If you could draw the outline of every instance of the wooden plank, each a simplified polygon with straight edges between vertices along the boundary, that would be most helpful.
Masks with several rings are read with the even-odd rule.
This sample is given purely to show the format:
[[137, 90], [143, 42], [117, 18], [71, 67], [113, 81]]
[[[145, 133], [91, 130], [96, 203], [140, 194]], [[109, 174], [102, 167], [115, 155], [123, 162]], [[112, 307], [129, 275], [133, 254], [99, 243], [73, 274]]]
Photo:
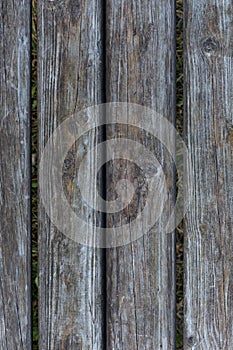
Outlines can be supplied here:
[[[233, 349], [233, 282], [232, 278], [233, 266], [233, 242], [232, 238], [233, 216], [233, 180], [232, 175], [233, 151], [233, 81], [232, 38], [233, 34], [232, 9], [232, 0], [227, 0], [217, 4], [210, 0], [206, 1], [202, 0], [197, 1], [187, 0], [185, 4], [185, 61], [184, 65], [185, 81], [185, 126], [187, 142], [190, 154], [189, 166], [191, 170], [187, 179], [191, 204], [185, 219], [185, 327], [184, 349]], [[193, 182], [190, 181], [193, 173]]]
[[[103, 98], [102, 39], [102, 10], [100, 2], [95, 0], [75, 1], [56, 1], [38, 0], [38, 98], [39, 120], [39, 141], [41, 154], [48, 139], [56, 127], [69, 116], [88, 106], [101, 103]], [[89, 248], [71, 240], [56, 229], [47, 216], [44, 209], [40, 197], [39, 216], [39, 297], [40, 302], [39, 317], [40, 349], [102, 349], [104, 333], [103, 277], [101, 269], [102, 265], [102, 253], [100, 249]], [[72, 190], [74, 176], [73, 169], [85, 154], [86, 150], [95, 145], [99, 136], [98, 132], [90, 132], [82, 137], [69, 152], [66, 164], [67, 168], [64, 175], [64, 185], [71, 204], [77, 200], [77, 193]], [[80, 232], [92, 239], [95, 237], [95, 228], [87, 232]], [[87, 185], [91, 176], [91, 172], [86, 174]], [[51, 207], [55, 204], [51, 197]], [[83, 215], [88, 219], [89, 212]]]
[[[175, 288], [174, 265], [175, 256], [174, 241], [174, 233], [166, 234], [164, 222], [160, 219], [152, 230], [139, 239], [124, 246], [107, 249], [107, 349], [175, 349]], [[128, 102], [135, 103], [151, 108], [174, 124], [175, 114], [175, 1], [119, 0], [115, 1], [107, 0], [106, 57], [107, 68], [106, 73], [106, 82], [107, 102]], [[140, 170], [130, 162], [115, 160], [107, 169], [107, 199], [115, 200], [114, 193], [118, 181], [126, 176], [130, 179], [135, 179], [137, 187], [136, 197], [131, 202], [131, 213], [126, 209], [123, 213], [107, 214], [107, 227], [114, 227], [128, 223], [130, 218], [137, 214], [137, 210], [146, 199], [143, 193], [143, 174], [136, 173]], [[170, 196], [174, 197], [174, 175], [170, 160], [164, 147], [150, 135], [142, 130], [128, 126], [119, 125], [107, 127], [107, 138], [125, 137], [140, 143], [154, 153], [160, 161], [167, 176], [167, 183]], [[172, 206], [164, 207], [164, 215], [169, 217]], [[128, 123], [136, 122], [132, 116]]]
[[0, 41], [1, 52], [0, 57], [0, 137], [0, 246], [0, 313], [1, 317], [0, 326], [0, 349], [31, 349], [31, 326], [30, 265], [31, 256], [30, 249], [30, 122], [30, 8], [30, 1], [16, 2], [10, 0], [1, 2]]

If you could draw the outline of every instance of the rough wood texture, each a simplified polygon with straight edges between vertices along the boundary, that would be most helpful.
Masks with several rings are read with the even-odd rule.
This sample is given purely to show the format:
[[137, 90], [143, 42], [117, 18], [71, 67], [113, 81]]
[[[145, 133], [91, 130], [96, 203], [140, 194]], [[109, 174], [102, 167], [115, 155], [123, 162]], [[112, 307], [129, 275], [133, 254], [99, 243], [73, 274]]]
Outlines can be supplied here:
[[0, 34], [0, 124], [0, 316], [0, 349], [31, 349], [31, 307], [30, 284], [30, 176], [30, 55], [30, 1], [15, 2], [1, 0]]
[[[40, 152], [42, 152], [48, 138], [56, 127], [68, 116], [88, 106], [102, 102], [102, 54], [101, 33], [102, 9], [99, 0], [65, 1], [50, 1], [38, 0], [38, 7], [38, 68], [39, 72], [38, 79], [39, 135]], [[103, 307], [102, 300], [103, 296], [102, 275], [102, 251], [82, 246], [66, 237], [53, 226], [45, 213], [41, 203], [39, 210], [39, 247], [40, 271], [39, 276], [40, 304], [39, 315], [40, 349], [91, 349], [102, 349], [104, 332], [103, 327]], [[78, 144], [79, 153], [76, 157], [81, 158], [89, 148], [96, 143], [96, 133], [88, 133]], [[74, 164], [74, 151], [69, 152], [67, 171], [65, 175], [65, 186], [72, 202], [72, 168]], [[82, 232], [90, 238], [94, 238], [95, 228], [89, 232]], [[91, 174], [86, 174], [88, 185]], [[51, 199], [51, 205], [55, 204]]]
[[[175, 349], [175, 289], [174, 266], [174, 234], [166, 234], [164, 225], [160, 219], [151, 231], [136, 241], [125, 246], [107, 250], [107, 349]], [[107, 68], [106, 72], [107, 102], [128, 102], [140, 104], [153, 109], [174, 123], [175, 105], [175, 44], [174, 40], [175, 26], [175, 6], [174, 1], [120, 0], [115, 1], [107, 0], [106, 58]], [[127, 223], [129, 219], [137, 214], [137, 209], [142, 206], [146, 199], [145, 192], [143, 196], [143, 174], [139, 174], [135, 165], [126, 161], [115, 161], [107, 167], [107, 199], [113, 199], [117, 181], [123, 178], [134, 179], [137, 185], [136, 197], [130, 208], [127, 208], [121, 216], [117, 214], [107, 216], [107, 226], [111, 227]], [[161, 144], [146, 133], [136, 128], [120, 126], [107, 128], [107, 138], [125, 137], [139, 142], [150, 149], [160, 159], [167, 177], [167, 183], [170, 195], [174, 197], [174, 173], [169, 157]], [[172, 207], [165, 207], [165, 214], [168, 218]]]
[[191, 156], [190, 160], [194, 181], [188, 184], [190, 196], [193, 195], [190, 208], [185, 218], [185, 332], [184, 349], [233, 349], [233, 239], [232, 235], [233, 205], [233, 171], [232, 167], [233, 163], [233, 62], [232, 58], [233, 48], [233, 23], [232, 0], [223, 1], [217, 4], [213, 1], [194, 1], [188, 0], [185, 4], [185, 71], [185, 117], [187, 142]]

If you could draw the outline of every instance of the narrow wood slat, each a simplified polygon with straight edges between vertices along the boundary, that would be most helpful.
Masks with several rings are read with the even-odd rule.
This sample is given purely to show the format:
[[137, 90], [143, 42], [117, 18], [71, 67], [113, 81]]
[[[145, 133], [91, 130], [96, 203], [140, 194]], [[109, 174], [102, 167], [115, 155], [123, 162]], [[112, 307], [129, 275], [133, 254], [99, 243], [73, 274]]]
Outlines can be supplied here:
[[[57, 126], [68, 117], [86, 107], [102, 102], [102, 40], [101, 36], [102, 26], [102, 8], [99, 0], [71, 1], [53, 1], [38, 0], [38, 94], [40, 155], [49, 137]], [[39, 327], [40, 349], [102, 349], [104, 332], [103, 321], [103, 301], [102, 253], [100, 249], [89, 248], [71, 240], [56, 229], [47, 216], [40, 199], [39, 214], [39, 295], [40, 304], [39, 313]], [[97, 133], [91, 132], [82, 137], [81, 141], [77, 142], [69, 153], [66, 164], [68, 169], [64, 175], [64, 184], [71, 201], [77, 199], [77, 194], [72, 189], [74, 183], [72, 170], [75, 158], [78, 163], [87, 151], [96, 144]], [[95, 234], [95, 228], [87, 232], [81, 232], [91, 240]], [[91, 176], [91, 172], [86, 174], [87, 188]], [[51, 206], [59, 204], [54, 202], [51, 197]], [[80, 235], [80, 227], [76, 228]], [[85, 215], [88, 220], [88, 211]]]
[[[185, 321], [185, 328], [184, 349], [233, 349], [233, 239], [232, 235], [233, 219], [233, 171], [233, 98], [233, 61], [232, 57], [233, 49], [232, 39], [233, 33], [233, 23], [232, 0], [228, 0], [217, 3], [213, 1], [196, 1], [188, 0], [185, 4], [185, 61], [184, 65], [185, 81], [185, 125], [188, 148], [190, 153], [188, 185], [191, 202], [189, 210], [185, 218]], [[190, 181], [193, 174], [193, 182]]]
[[30, 45], [30, 9], [31, 3], [27, 1], [15, 2], [10, 0], [1, 2], [0, 35], [0, 114], [0, 313], [1, 317], [0, 326], [0, 349], [31, 349], [31, 329], [30, 262], [30, 175]]
[[[166, 234], [164, 222], [160, 219], [151, 231], [136, 241], [125, 246], [107, 249], [107, 349], [175, 349], [175, 287], [174, 266], [175, 262], [174, 233]], [[106, 40], [106, 84], [107, 102], [128, 102], [135, 103], [151, 108], [174, 124], [175, 108], [175, 5], [174, 1], [126, 0], [106, 0], [107, 33]], [[160, 143], [144, 132], [135, 128], [119, 125], [107, 127], [107, 138], [125, 137], [140, 143], [146, 147], [159, 158], [166, 174], [167, 184], [170, 197], [174, 196], [174, 174], [170, 159], [165, 150]], [[107, 199], [114, 200], [115, 196], [114, 192], [118, 181], [127, 175], [131, 181], [135, 180], [138, 186], [143, 185], [143, 180], [132, 163], [118, 160], [107, 166]], [[131, 214], [126, 211], [119, 217], [119, 213], [107, 215], [107, 226], [111, 227], [126, 224]], [[143, 204], [144, 197], [139, 188], [131, 208], [134, 215], [138, 207]], [[170, 216], [171, 206], [164, 207], [164, 215]], [[128, 122], [134, 122], [133, 116]]]

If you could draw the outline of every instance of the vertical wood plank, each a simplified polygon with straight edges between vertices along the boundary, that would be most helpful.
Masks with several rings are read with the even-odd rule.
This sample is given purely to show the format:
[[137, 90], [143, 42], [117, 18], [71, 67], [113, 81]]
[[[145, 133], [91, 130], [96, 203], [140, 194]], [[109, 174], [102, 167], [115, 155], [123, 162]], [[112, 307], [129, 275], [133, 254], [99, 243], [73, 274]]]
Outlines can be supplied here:
[[[107, 250], [107, 349], [175, 349], [175, 289], [174, 266], [175, 262], [174, 233], [166, 234], [164, 224], [160, 219], [152, 230], [136, 241], [124, 246]], [[128, 102], [135, 103], [151, 108], [174, 124], [175, 105], [175, 1], [125, 0], [107, 0], [106, 57], [107, 68], [106, 72], [107, 102]], [[140, 129], [119, 125], [114, 127], [107, 127], [107, 138], [125, 137], [136, 141], [149, 148], [160, 159], [168, 180], [169, 195], [174, 196], [174, 173], [165, 150], [159, 142]], [[143, 182], [134, 165], [126, 162], [115, 161], [115, 169], [114, 163], [107, 168], [107, 198], [114, 198], [114, 192], [118, 181], [127, 175], [129, 179], [135, 179], [139, 187]], [[117, 215], [107, 215], [107, 226], [112, 227], [127, 223], [131, 214], [125, 212], [126, 217]], [[138, 191], [132, 205], [134, 216], [138, 208], [143, 205], [144, 195]], [[164, 209], [168, 218], [172, 207], [168, 207]]]
[[233, 345], [233, 248], [232, 230], [233, 216], [233, 180], [232, 176], [233, 154], [233, 98], [233, 62], [232, 57], [233, 42], [232, 1], [228, 0], [218, 3], [211, 0], [206, 1], [202, 0], [197, 1], [187, 0], [185, 4], [185, 60], [184, 64], [185, 82], [185, 125], [187, 142], [190, 154], [189, 168], [192, 168], [193, 184], [188, 176], [189, 195], [193, 197], [185, 220], [185, 330], [184, 349], [231, 349]]
[[0, 116], [0, 237], [0, 349], [31, 349], [31, 307], [30, 284], [30, 197], [30, 76], [30, 1], [15, 2], [1, 0], [0, 36]]
[[[99, 0], [63, 1], [54, 1], [38, 0], [38, 7], [38, 75], [39, 142], [41, 154], [49, 136], [57, 126], [69, 116], [88, 106], [102, 102], [103, 89], [102, 84], [102, 8]], [[71, 240], [58, 231], [52, 224], [44, 211], [42, 204], [39, 206], [39, 293], [40, 307], [39, 311], [40, 349], [102, 349], [104, 332], [103, 317], [102, 253], [100, 249], [89, 248]], [[66, 164], [65, 185], [71, 201], [78, 196], [70, 190], [73, 185], [72, 168], [79, 159], [83, 157], [87, 149], [92, 148], [97, 141], [98, 135], [90, 132], [81, 139], [69, 152]], [[95, 236], [95, 228], [89, 232], [82, 232], [91, 239]], [[88, 185], [91, 173], [86, 175]], [[51, 206], [55, 204], [51, 197]]]

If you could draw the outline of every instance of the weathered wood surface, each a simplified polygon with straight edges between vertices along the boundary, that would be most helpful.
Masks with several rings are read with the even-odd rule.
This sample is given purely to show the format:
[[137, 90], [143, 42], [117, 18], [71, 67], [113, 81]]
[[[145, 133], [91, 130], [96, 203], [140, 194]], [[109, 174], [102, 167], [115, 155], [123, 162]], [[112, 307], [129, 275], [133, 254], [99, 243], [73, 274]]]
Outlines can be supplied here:
[[16, 2], [10, 0], [1, 2], [0, 35], [0, 46], [1, 50], [0, 57], [0, 121], [0, 316], [0, 349], [31, 349], [31, 306], [30, 283], [30, 189], [30, 81], [30, 1]]
[[192, 169], [194, 181], [188, 183], [189, 193], [193, 195], [190, 207], [185, 219], [185, 328], [184, 349], [233, 349], [233, 243], [232, 231], [233, 209], [233, 167], [233, 62], [233, 23], [232, 0], [227, 0], [217, 4], [213, 1], [194, 1], [188, 0], [185, 4], [185, 61], [184, 65], [185, 81], [185, 125], [187, 142], [191, 156], [189, 165]]
[[[159, 220], [153, 229], [141, 238], [125, 246], [110, 249], [106, 251], [107, 285], [107, 349], [175, 349], [175, 282], [174, 271], [175, 259], [174, 234], [165, 234], [165, 224]], [[128, 102], [140, 104], [153, 109], [174, 124], [175, 106], [175, 43], [174, 39], [175, 25], [175, 1], [158, 1], [106, 0], [106, 96], [107, 102]], [[143, 180], [143, 174], [130, 162], [117, 160], [107, 167], [107, 199], [115, 199], [114, 195], [117, 181], [126, 177], [131, 181], [136, 180], [136, 197], [122, 215], [116, 214], [107, 214], [107, 226], [111, 227], [126, 224], [128, 220], [137, 214], [137, 209], [145, 204], [146, 196], [145, 184]], [[107, 138], [125, 137], [137, 141], [152, 151], [161, 162], [167, 177], [167, 183], [170, 196], [174, 196], [174, 173], [169, 157], [161, 144], [146, 133], [136, 128], [119, 126], [107, 127]], [[170, 216], [171, 205], [165, 209], [164, 215]], [[135, 120], [129, 119], [129, 123]]]
[[[102, 72], [102, 10], [101, 3], [95, 0], [75, 1], [50, 1], [38, 0], [38, 99], [39, 133], [40, 155], [52, 131], [70, 115], [88, 106], [102, 102], [103, 89], [102, 84], [103, 79]], [[103, 349], [104, 325], [103, 286], [102, 251], [81, 245], [65, 236], [54, 227], [45, 213], [41, 203], [39, 209], [39, 299], [40, 303], [39, 314], [40, 349]], [[75, 161], [79, 162], [89, 148], [95, 144], [97, 135], [93, 132], [83, 137], [77, 145], [69, 152], [66, 164], [67, 168], [64, 175], [64, 185], [71, 203], [75, 201], [76, 193], [71, 190], [74, 186], [72, 173]], [[95, 236], [95, 229], [82, 233], [91, 239]], [[86, 177], [88, 185], [91, 174], [87, 172]], [[90, 214], [87, 210], [86, 217]], [[51, 205], [55, 204], [51, 199]]]

